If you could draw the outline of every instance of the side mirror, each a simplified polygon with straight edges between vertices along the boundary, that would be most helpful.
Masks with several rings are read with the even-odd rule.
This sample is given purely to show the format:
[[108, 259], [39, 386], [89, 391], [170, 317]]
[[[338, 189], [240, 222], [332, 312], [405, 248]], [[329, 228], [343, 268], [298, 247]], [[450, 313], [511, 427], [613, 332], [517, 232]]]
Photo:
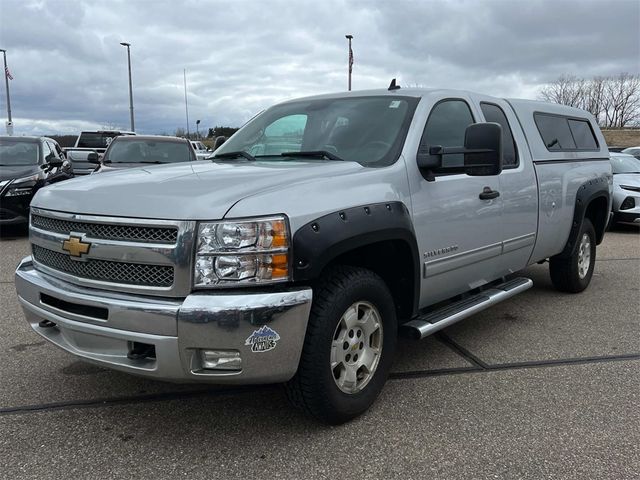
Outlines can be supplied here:
[[87, 162], [89, 163], [100, 164], [98, 154], [95, 152], [90, 152], [87, 156]]
[[[435, 180], [434, 173], [465, 173], [471, 176], [479, 176], [498, 175], [502, 170], [502, 127], [496, 123], [479, 123], [470, 125], [466, 128], [465, 133], [464, 147], [445, 147], [438, 145], [420, 145], [417, 155], [417, 163], [419, 168], [427, 171], [427, 180], [431, 181]], [[451, 155], [453, 154], [464, 154], [464, 162], [462, 166], [444, 166], [442, 161], [443, 155]]]
[[51, 167], [60, 167], [63, 165], [64, 161], [65, 160], [61, 159], [51, 156], [53, 157], [48, 158], [47, 160], [47, 164]]
[[215, 150], [223, 144], [227, 139], [227, 137], [223, 136], [219, 136], [215, 138], [213, 150], [214, 149]]
[[471, 176], [483, 176], [498, 175], [502, 172], [503, 162], [502, 127], [497, 123], [479, 123], [468, 126], [465, 132], [464, 159], [464, 163], [465, 173]]

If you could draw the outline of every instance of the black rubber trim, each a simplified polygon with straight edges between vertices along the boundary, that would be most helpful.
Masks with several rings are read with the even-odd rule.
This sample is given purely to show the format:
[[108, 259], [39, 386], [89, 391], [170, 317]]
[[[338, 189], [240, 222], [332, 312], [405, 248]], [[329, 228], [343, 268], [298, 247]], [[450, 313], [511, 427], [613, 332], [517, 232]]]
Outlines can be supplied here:
[[533, 163], [536, 165], [553, 164], [572, 163], [594, 162], [598, 161], [607, 162], [611, 161], [607, 158], [594, 158], [562, 159], [538, 160], [533, 160]]
[[44, 304], [63, 311], [78, 315], [104, 320], [108, 320], [108, 309], [104, 308], [73, 303], [41, 293], [40, 300]]
[[[595, 199], [601, 197], [607, 199], [607, 205], [611, 206], [609, 200], [610, 199], [608, 181], [607, 177], [599, 177], [582, 184], [577, 191], [575, 205], [573, 220], [568, 241], [564, 249], [558, 256], [561, 258], [571, 256], [577, 246], [577, 238], [582, 226], [586, 210], [591, 202]], [[597, 244], [600, 244], [604, 235], [604, 228], [602, 232], [596, 231]]]
[[293, 281], [307, 281], [317, 279], [325, 267], [338, 256], [358, 248], [384, 241], [396, 240], [404, 241], [410, 249], [413, 261], [414, 299], [414, 312], [417, 307], [420, 285], [420, 257], [412, 221], [407, 207], [401, 202], [385, 202], [358, 206], [334, 212], [307, 223], [293, 235]]
[[613, 218], [614, 222], [634, 223], [639, 217], [640, 219], [640, 214], [638, 213], [615, 212]]

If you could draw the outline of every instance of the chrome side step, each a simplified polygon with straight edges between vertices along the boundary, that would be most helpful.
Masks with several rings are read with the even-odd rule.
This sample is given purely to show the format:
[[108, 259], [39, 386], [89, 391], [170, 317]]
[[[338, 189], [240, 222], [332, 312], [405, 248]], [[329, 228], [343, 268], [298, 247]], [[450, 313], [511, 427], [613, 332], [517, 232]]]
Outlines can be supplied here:
[[516, 295], [532, 287], [533, 283], [530, 278], [519, 277], [492, 287], [477, 294], [446, 306], [440, 309], [418, 317], [404, 324], [403, 328], [409, 331], [410, 335], [417, 339], [421, 339], [457, 322]]

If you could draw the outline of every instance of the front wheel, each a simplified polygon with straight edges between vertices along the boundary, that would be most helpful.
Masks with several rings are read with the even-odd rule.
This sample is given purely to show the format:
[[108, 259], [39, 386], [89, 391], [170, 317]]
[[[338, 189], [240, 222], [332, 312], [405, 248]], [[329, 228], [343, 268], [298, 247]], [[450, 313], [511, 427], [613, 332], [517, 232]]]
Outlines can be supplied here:
[[353, 267], [337, 267], [324, 275], [318, 287], [314, 289], [314, 299], [298, 371], [294, 377], [287, 385], [288, 396], [293, 404], [321, 421], [332, 424], [340, 424], [355, 418], [370, 407], [383, 387], [391, 367], [397, 339], [397, 324], [393, 299], [384, 281], [377, 275], [369, 270]]
[[596, 258], [596, 239], [594, 227], [589, 219], [585, 218], [577, 238], [578, 244], [571, 256], [561, 258], [553, 256], [550, 260], [550, 272], [552, 283], [558, 290], [573, 293], [579, 293], [586, 289], [589, 284], [592, 277]]

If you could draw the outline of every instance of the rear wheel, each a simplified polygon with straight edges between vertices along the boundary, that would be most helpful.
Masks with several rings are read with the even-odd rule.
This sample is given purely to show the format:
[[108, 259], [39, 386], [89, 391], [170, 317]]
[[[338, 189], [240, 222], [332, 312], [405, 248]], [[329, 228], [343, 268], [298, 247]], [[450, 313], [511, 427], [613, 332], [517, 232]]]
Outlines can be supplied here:
[[581, 229], [578, 235], [577, 246], [569, 257], [552, 257], [550, 260], [550, 272], [552, 283], [558, 290], [573, 293], [579, 293], [586, 289], [589, 284], [592, 277], [596, 258], [596, 241], [594, 228], [589, 218], [584, 218]]
[[353, 267], [338, 267], [327, 273], [314, 291], [314, 299], [298, 371], [294, 377], [287, 385], [288, 396], [293, 404], [321, 421], [332, 424], [340, 424], [355, 418], [370, 407], [383, 387], [389, 372], [394, 355], [397, 335], [397, 326], [393, 299], [384, 281], [374, 273], [365, 269]]

